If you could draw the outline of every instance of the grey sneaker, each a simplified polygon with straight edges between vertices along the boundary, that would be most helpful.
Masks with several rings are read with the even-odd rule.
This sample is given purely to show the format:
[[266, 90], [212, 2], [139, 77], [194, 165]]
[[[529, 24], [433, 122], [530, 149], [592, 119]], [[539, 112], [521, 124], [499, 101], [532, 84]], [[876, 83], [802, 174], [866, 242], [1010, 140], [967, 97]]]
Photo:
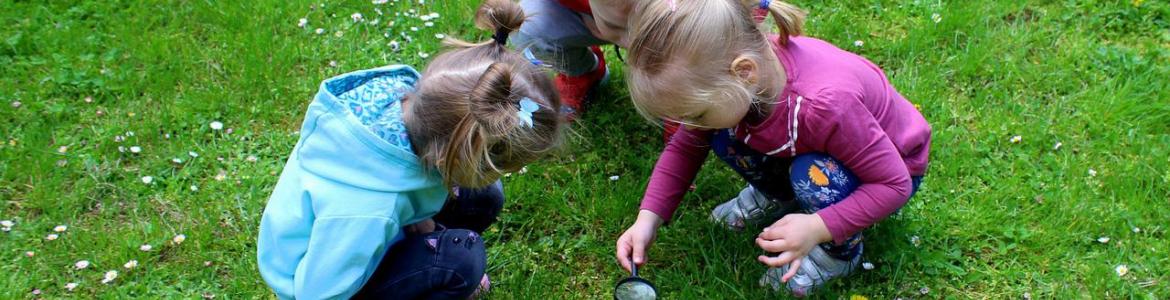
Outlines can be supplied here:
[[[860, 264], [861, 251], [854, 257], [847, 261], [834, 258], [829, 255], [818, 245], [813, 248], [808, 255], [802, 258], [800, 268], [786, 284], [786, 288], [798, 297], [804, 297], [833, 278], [843, 277], [851, 273]], [[758, 283], [762, 286], [770, 287], [775, 291], [780, 291], [785, 284], [781, 281], [782, 277], [789, 270], [790, 264], [779, 268], [769, 268]]]
[[740, 191], [738, 196], [714, 208], [711, 213], [711, 220], [733, 231], [739, 231], [744, 229], [746, 225], [761, 225], [766, 222], [775, 221], [785, 214], [795, 211], [797, 207], [796, 201], [787, 201], [787, 203], [770, 198], [750, 185]]

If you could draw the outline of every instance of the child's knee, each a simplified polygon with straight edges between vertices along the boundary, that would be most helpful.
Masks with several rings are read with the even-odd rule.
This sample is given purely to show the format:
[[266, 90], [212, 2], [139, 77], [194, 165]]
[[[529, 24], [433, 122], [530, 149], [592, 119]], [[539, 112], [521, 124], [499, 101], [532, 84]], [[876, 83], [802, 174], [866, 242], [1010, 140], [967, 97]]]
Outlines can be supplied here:
[[800, 155], [794, 158], [789, 170], [791, 182], [797, 200], [801, 202], [803, 208], [807, 211], [819, 210], [845, 198], [857, 187], [858, 183], [855, 176], [836, 159], [824, 153], [809, 153]]
[[449, 229], [440, 236], [444, 239], [440, 242], [440, 264], [450, 268], [456, 276], [449, 279], [447, 287], [451, 290], [457, 291], [461, 294], [470, 295], [478, 285], [486, 270], [486, 254], [482, 238], [474, 231], [463, 229]]

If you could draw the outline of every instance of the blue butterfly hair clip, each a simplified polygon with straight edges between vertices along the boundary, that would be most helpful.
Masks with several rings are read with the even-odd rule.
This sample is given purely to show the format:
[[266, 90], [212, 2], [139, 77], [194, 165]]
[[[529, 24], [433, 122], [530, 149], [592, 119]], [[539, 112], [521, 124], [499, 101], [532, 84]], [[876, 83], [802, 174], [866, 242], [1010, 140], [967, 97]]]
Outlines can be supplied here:
[[524, 124], [529, 128], [533, 127], [533, 121], [532, 117], [534, 112], [535, 112], [539, 109], [539, 105], [528, 97], [523, 97], [519, 102], [519, 109], [517, 115], [523, 125]]

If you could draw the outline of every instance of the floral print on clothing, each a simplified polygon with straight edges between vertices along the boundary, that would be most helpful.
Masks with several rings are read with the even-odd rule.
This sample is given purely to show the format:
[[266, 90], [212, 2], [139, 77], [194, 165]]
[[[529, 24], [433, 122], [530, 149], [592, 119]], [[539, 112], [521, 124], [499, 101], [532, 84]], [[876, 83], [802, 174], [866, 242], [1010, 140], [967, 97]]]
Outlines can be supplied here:
[[401, 100], [409, 93], [413, 91], [417, 80], [413, 75], [389, 73], [373, 77], [358, 77], [351, 81], [341, 82], [329, 88], [336, 90], [346, 90], [337, 97], [359, 120], [366, 127], [381, 138], [392, 145], [413, 152], [407, 130], [402, 117], [403, 113]]

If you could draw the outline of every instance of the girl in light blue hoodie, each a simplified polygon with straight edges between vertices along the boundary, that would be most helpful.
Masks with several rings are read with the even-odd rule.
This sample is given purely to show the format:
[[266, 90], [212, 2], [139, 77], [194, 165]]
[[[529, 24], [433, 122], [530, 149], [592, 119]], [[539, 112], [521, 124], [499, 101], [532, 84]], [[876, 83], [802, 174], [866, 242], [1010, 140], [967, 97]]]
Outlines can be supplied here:
[[479, 234], [493, 219], [504, 199], [497, 178], [545, 155], [561, 141], [562, 122], [558, 114], [561, 104], [549, 77], [529, 60], [505, 47], [508, 34], [522, 24], [524, 16], [519, 6], [507, 0], [486, 0], [477, 12], [476, 23], [482, 28], [495, 29], [494, 41], [478, 44], [450, 41], [457, 49], [438, 55], [421, 75], [408, 66], [391, 66], [349, 73], [326, 80], [307, 111], [299, 140], [291, 154], [263, 214], [258, 241], [258, 260], [261, 275], [280, 299], [417, 298], [467, 299], [482, 284], [486, 258]]

